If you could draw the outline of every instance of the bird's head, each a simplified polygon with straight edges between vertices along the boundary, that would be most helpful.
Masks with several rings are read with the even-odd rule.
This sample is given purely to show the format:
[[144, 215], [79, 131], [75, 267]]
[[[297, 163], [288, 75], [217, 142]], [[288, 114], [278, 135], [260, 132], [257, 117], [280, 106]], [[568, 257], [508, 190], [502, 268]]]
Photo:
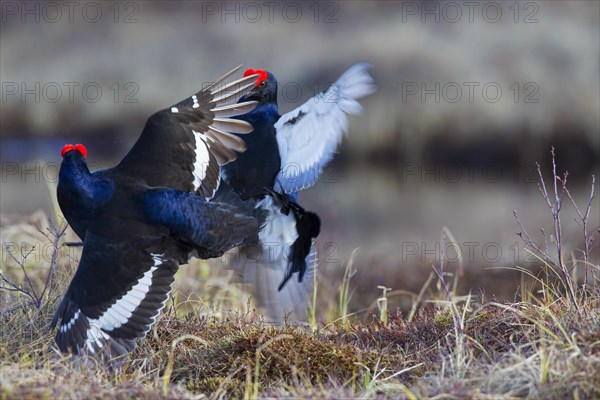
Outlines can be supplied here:
[[87, 154], [87, 149], [81, 144], [65, 144], [61, 151], [62, 161], [59, 173], [59, 192], [61, 187], [65, 188], [65, 184], [68, 186], [74, 184], [80, 184], [79, 180], [82, 176], [86, 176], [90, 174], [85, 158]]
[[268, 103], [277, 103], [277, 82], [273, 74], [265, 70], [257, 69], [257, 70], [250, 68], [245, 71], [244, 76], [247, 76], [255, 74], [259, 74], [254, 88], [245, 95], [242, 99], [244, 101], [248, 101], [253, 100], [263, 104]]
[[61, 151], [61, 155], [64, 161], [69, 161], [76, 160], [80, 161], [84, 160], [87, 155], [87, 150], [85, 146], [81, 144], [67, 144], [63, 146]]

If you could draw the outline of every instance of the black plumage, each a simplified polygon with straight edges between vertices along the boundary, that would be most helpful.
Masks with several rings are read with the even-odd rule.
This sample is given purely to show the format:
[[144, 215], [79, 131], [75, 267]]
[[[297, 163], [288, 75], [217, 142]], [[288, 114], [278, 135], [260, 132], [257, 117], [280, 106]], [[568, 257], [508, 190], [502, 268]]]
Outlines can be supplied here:
[[233, 160], [246, 146], [242, 138], [229, 133], [246, 134], [253, 130], [249, 123], [229, 118], [253, 110], [255, 102], [235, 102], [252, 85], [257, 76], [247, 77], [228, 84], [222, 84], [237, 68], [215, 83], [176, 105], [152, 115], [134, 146], [118, 165], [110, 169], [90, 173], [85, 160], [87, 150], [81, 145], [68, 145], [64, 147], [58, 187], [58, 198], [61, 209], [70, 224], [83, 241], [83, 250], [78, 269], [54, 316], [52, 327], [59, 325], [56, 337], [58, 348], [65, 352], [119, 356], [133, 349], [137, 339], [143, 338], [150, 329], [167, 300], [179, 265], [186, 263], [192, 254], [205, 258], [217, 257], [235, 246], [257, 242], [261, 223], [254, 209], [243, 203], [227, 203], [225, 196], [210, 202], [220, 183], [220, 167]]

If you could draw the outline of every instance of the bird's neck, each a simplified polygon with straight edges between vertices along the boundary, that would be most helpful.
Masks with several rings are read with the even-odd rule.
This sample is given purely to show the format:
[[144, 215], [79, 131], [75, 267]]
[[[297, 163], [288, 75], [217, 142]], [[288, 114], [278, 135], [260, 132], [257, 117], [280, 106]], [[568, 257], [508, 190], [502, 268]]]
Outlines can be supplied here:
[[224, 166], [224, 180], [244, 199], [253, 197], [260, 198], [264, 197], [264, 188], [273, 188], [275, 177], [280, 169], [281, 163], [274, 125], [279, 118], [276, 104], [270, 103], [260, 103], [254, 110], [246, 114], [235, 117], [253, 124], [254, 130], [251, 134], [242, 136], [248, 148], [244, 152], [239, 154], [237, 160]]
[[84, 160], [71, 157], [63, 159], [59, 175], [59, 186], [66, 190], [71, 191], [74, 193], [91, 191], [93, 186], [93, 178]]
[[262, 125], [264, 124], [271, 125], [275, 124], [280, 117], [276, 103], [259, 103], [256, 108], [252, 111], [242, 116], [241, 117], [245, 120], [256, 125]]
[[96, 176], [90, 172], [84, 160], [71, 157], [63, 159], [59, 175], [59, 180], [57, 193], [59, 204], [63, 213], [72, 227], [81, 238], [86, 228], [83, 224], [97, 213], [100, 208], [111, 196], [113, 189], [113, 185], [104, 178]]

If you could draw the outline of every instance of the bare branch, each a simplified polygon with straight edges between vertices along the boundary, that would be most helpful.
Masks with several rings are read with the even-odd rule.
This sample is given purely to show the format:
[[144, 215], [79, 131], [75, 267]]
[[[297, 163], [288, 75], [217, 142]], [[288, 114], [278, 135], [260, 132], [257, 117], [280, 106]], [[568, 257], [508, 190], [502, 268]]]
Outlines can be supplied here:
[[[531, 248], [539, 255], [549, 264], [554, 268], [559, 268], [556, 262], [550, 257], [548, 252], [545, 252], [532, 240], [523, 224], [519, 219], [517, 211], [513, 209], [513, 214], [517, 222], [521, 229], [522, 230], [518, 234], [525, 243], [525, 244]], [[523, 239], [523, 233], [526, 236]]]
[[11, 281], [2, 274], [0, 272], [0, 279], [8, 285], [9, 285], [9, 287], [5, 286], [4, 285], [0, 286], [0, 289], [12, 292], [17, 292], [22, 294], [32, 299], [32, 300], [36, 305], [37, 303], [37, 298], [33, 295], [21, 285], [18, 285]]
[[[562, 201], [565, 193], [570, 197], [566, 185], [568, 176], [568, 172], [564, 173], [562, 178], [556, 173], [556, 160], [554, 146], [551, 147], [552, 165], [552, 173], [554, 192], [554, 201], [551, 200], [546, 187], [541, 169], [540, 164], [536, 163], [540, 181], [538, 187], [550, 211], [553, 221], [554, 233], [556, 245], [557, 261], [555, 262], [550, 258], [548, 242], [546, 234], [542, 227], [541, 231], [546, 245], [546, 251], [542, 251], [533, 241], [525, 229], [518, 216], [515, 210], [514, 213], [518, 223], [525, 235], [525, 243], [531, 247], [544, 258], [548, 265], [556, 267], [556, 270], [560, 272], [560, 279], [572, 303], [580, 314], [581, 312], [576, 296], [572, 278], [563, 260], [562, 232], [560, 216], [560, 212], [562, 208]], [[558, 182], [562, 183], [559, 189]]]
[[543, 236], [545, 245], [545, 251], [549, 256], [549, 248], [548, 244], [547, 235], [545, 234], [545, 230], [542, 228], [540, 228], [540, 230]]
[[594, 197], [595, 183], [595, 175], [592, 175], [592, 181], [591, 186], [590, 195], [584, 218], [586, 219], [590, 216], [589, 215], [591, 209], [592, 203]]
[[553, 216], [554, 214], [554, 208], [551, 202], [550, 201], [548, 193], [545, 184], [541, 170], [540, 164], [536, 162], [537, 170], [540, 180], [538, 184], [538, 188], [539, 188], [552, 214]]
[[6, 252], [8, 255], [19, 267], [23, 274], [26, 285], [19, 285], [13, 282], [0, 272], [0, 279], [4, 284], [0, 286], [0, 290], [4, 290], [12, 292], [18, 292], [32, 299], [35, 306], [39, 309], [46, 294], [51, 292], [52, 285], [56, 267], [58, 252], [61, 247], [60, 240], [66, 231], [68, 225], [64, 224], [59, 229], [50, 218], [49, 224], [48, 233], [40, 231], [43, 235], [51, 241], [53, 245], [53, 251], [49, 269], [42, 292], [39, 295], [32, 282], [26, 267], [28, 257], [36, 250], [36, 245], [27, 251], [21, 247], [20, 252], [20, 259], [16, 257], [13, 251], [10, 251], [7, 245]]
[[56, 226], [51, 218], [49, 218], [49, 223], [52, 231], [53, 239], [53, 250], [50, 267], [45, 283], [44, 288], [40, 297], [42, 300], [47, 291], [51, 293], [51, 287], [56, 268], [57, 257], [59, 249], [62, 247], [59, 243], [66, 230], [68, 225], [65, 223], [59, 230]]
[[594, 239], [593, 234], [590, 236], [588, 229], [588, 223], [591, 207], [593, 201], [595, 188], [595, 175], [592, 175], [592, 183], [588, 202], [584, 215], [580, 210], [570, 192], [565, 185], [564, 189], [579, 217], [582, 222], [576, 221], [583, 231], [584, 247], [581, 251], [584, 257], [585, 271], [583, 290], [584, 297], [587, 297], [587, 293], [589, 266], [589, 255], [591, 250], [591, 246]]

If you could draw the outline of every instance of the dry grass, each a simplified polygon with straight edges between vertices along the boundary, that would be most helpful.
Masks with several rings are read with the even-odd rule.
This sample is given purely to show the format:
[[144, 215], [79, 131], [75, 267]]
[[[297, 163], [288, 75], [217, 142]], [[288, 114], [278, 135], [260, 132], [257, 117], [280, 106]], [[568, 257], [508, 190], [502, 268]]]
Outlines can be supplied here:
[[[122, 371], [114, 372], [100, 365], [82, 365], [56, 353], [52, 346], [52, 334], [48, 329], [50, 319], [68, 279], [68, 273], [59, 273], [56, 291], [49, 292], [38, 310], [27, 296], [11, 293], [4, 301], [0, 324], [0, 346], [2, 398], [132, 398], [189, 398], [201, 394], [214, 398], [292, 397], [439, 398], [496, 398], [500, 397], [567, 398], [598, 398], [600, 394], [600, 295], [596, 281], [588, 293], [581, 317], [567, 296], [542, 300], [532, 295], [525, 301], [511, 304], [481, 303], [470, 297], [451, 296], [450, 305], [446, 291], [437, 289], [433, 279], [426, 290], [435, 301], [421, 302], [411, 320], [400, 312], [387, 314], [387, 320], [375, 314], [363, 321], [351, 317], [327, 324], [321, 322], [315, 331], [303, 326], [273, 326], [263, 323], [250, 311], [239, 314], [228, 309], [252, 309], [246, 304], [233, 302], [234, 288], [205, 286], [197, 293], [210, 292], [216, 298], [233, 299], [212, 304], [202, 298], [187, 301], [174, 299], [147, 338], [140, 345]], [[73, 266], [59, 262], [59, 271], [71, 271]], [[2, 269], [16, 276], [17, 269], [5, 264]], [[180, 273], [190, 274], [191, 268]], [[36, 279], [40, 286], [44, 279]]]
[[[274, 326], [263, 323], [241, 288], [228, 284], [229, 273], [199, 260], [179, 271], [174, 295], [153, 329], [118, 372], [102, 365], [73, 360], [53, 349], [53, 333], [49, 331], [49, 321], [77, 263], [80, 249], [52, 245], [54, 230], [42, 213], [19, 223], [2, 219], [3, 243], [38, 243], [36, 249], [50, 243], [46, 254], [36, 258], [36, 250], [25, 257], [3, 257], [0, 272], [17, 290], [4, 281], [0, 293], [0, 362], [1, 398], [210, 398], [436, 398], [565, 398], [588, 399], [600, 398], [600, 302], [599, 267], [584, 253], [577, 260], [588, 260], [585, 287], [572, 276], [553, 272], [551, 260], [568, 271], [568, 265], [548, 254], [540, 256], [541, 275], [523, 271], [519, 302], [506, 303], [484, 300], [471, 295], [458, 295], [459, 278], [443, 263], [435, 268], [419, 293], [409, 293], [414, 305], [406, 312], [388, 310], [387, 296], [394, 294], [382, 287], [382, 294], [364, 319], [348, 312], [352, 298], [352, 265], [348, 265], [345, 281], [318, 285], [319, 322], [314, 327], [293, 325]], [[76, 239], [68, 230], [58, 243]], [[47, 285], [47, 275], [54, 265], [56, 273]], [[452, 235], [446, 230], [442, 239]]]
[[600, 392], [600, 295], [589, 294], [585, 316], [581, 318], [567, 300], [560, 299], [549, 305], [526, 302], [508, 305], [455, 303], [464, 320], [463, 346], [457, 346], [453, 314], [446, 306], [432, 305], [421, 307], [410, 324], [401, 313], [388, 315], [387, 325], [375, 318], [365, 323], [356, 321], [322, 326], [315, 332], [299, 326], [271, 326], [244, 315], [224, 317], [208, 316], [201, 312], [179, 314], [173, 306], [165, 312], [147, 339], [142, 342], [122, 371], [113, 372], [100, 365], [81, 366], [52, 350], [52, 335], [48, 330], [48, 323], [57, 302], [48, 302], [39, 310], [29, 307], [3, 313], [1, 320], [1, 357], [2, 398], [163, 397], [188, 398], [201, 393], [212, 398], [293, 397], [336, 397], [475, 398], [521, 397], [546, 398], [599, 398]]

